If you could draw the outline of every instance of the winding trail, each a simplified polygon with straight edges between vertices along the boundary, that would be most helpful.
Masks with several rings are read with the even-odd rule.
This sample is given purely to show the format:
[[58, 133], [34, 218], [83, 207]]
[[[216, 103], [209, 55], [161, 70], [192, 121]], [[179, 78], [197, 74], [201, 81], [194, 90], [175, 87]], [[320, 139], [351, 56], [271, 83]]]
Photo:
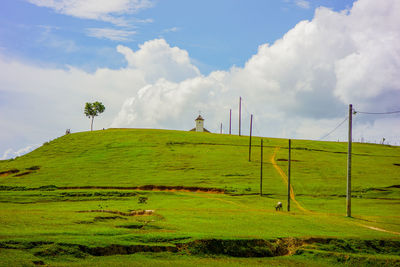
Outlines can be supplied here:
[[[282, 178], [286, 185], [288, 184], [288, 178], [286, 174], [284, 172], [277, 164], [275, 160], [276, 155], [280, 148], [280, 146], [276, 147], [272, 156], [271, 157], [271, 162], [274, 167], [275, 168]], [[364, 225], [366, 224], [355, 223], [356, 225], [376, 231], [384, 232], [396, 235], [400, 235], [400, 233], [399, 232], [391, 231], [384, 229], [372, 226]], [[300, 210], [311, 213], [312, 212], [308, 210], [301, 206], [300, 204], [295, 198], [293, 187], [291, 185], [290, 190], [290, 196], [291, 200], [295, 203]]]
[[372, 226], [364, 225], [365, 224], [355, 223], [358, 224], [360, 226], [373, 230], [383, 232], [394, 234], [396, 235], [400, 235], [400, 233], [399, 232], [391, 231], [376, 227]]
[[[274, 167], [281, 177], [286, 185], [287, 187], [288, 182], [288, 178], [286, 174], [284, 172], [278, 165], [275, 160], [276, 155], [280, 148], [279, 146], [277, 147], [276, 147], [272, 156], [271, 157], [271, 162]], [[295, 199], [295, 196], [294, 191], [292, 186], [290, 186], [290, 197], [291, 199], [296, 205], [299, 209], [305, 212], [310, 212], [310, 211], [301, 206], [299, 202]]]

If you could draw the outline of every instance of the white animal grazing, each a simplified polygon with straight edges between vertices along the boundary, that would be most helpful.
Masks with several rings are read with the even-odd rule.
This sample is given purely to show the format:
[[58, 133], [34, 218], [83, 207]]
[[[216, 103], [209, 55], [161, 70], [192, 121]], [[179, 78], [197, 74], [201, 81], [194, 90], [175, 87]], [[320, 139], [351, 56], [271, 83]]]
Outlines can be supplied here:
[[275, 207], [276, 211], [283, 209], [282, 208], [282, 202], [278, 202]]

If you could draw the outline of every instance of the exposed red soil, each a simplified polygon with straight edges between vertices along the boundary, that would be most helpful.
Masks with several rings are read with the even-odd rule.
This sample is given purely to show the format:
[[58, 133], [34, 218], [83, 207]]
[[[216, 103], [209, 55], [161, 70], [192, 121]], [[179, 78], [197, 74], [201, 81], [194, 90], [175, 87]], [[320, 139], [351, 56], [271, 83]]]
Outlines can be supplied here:
[[9, 170], [0, 172], [0, 177], [2, 177], [7, 176], [11, 174], [17, 173], [20, 171], [17, 169], [11, 169]]
[[108, 186], [92, 186], [70, 187], [58, 187], [57, 189], [63, 190], [82, 189], [106, 189], [129, 190], [134, 190], [155, 191], [174, 191], [193, 192], [216, 193], [225, 193], [225, 189], [215, 188], [193, 187], [178, 186], [174, 186], [152, 185], [145, 185], [143, 186], [130, 187]]

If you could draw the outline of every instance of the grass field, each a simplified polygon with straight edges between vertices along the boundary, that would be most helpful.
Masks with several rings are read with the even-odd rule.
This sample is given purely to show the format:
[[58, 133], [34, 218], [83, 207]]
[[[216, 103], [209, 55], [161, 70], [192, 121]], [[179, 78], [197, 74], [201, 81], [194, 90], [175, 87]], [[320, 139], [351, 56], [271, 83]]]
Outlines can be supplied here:
[[[99, 131], [77, 133], [60, 137], [21, 157], [0, 162], [0, 266], [30, 266], [44, 264], [55, 266], [131, 266], [200, 265], [222, 266], [259, 265], [294, 266], [376, 265], [400, 266], [400, 147], [353, 143], [352, 218], [346, 218], [346, 179], [347, 143], [292, 140], [292, 174], [293, 198], [290, 212], [286, 212], [287, 186], [285, 182], [288, 154], [287, 139], [264, 138], [263, 196], [259, 196], [260, 186], [260, 138], [253, 138], [252, 161], [248, 160], [248, 137], [177, 131], [132, 129], [111, 129]], [[283, 202], [285, 211], [275, 211], [274, 206], [279, 201]]]

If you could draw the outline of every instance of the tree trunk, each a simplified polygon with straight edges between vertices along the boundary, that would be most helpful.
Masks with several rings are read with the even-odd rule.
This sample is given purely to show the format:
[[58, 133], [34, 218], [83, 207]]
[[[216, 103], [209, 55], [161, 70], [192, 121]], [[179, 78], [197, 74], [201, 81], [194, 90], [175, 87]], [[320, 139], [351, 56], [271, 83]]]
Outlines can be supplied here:
[[93, 131], [93, 124], [94, 116], [92, 116], [91, 127], [91, 131]]

